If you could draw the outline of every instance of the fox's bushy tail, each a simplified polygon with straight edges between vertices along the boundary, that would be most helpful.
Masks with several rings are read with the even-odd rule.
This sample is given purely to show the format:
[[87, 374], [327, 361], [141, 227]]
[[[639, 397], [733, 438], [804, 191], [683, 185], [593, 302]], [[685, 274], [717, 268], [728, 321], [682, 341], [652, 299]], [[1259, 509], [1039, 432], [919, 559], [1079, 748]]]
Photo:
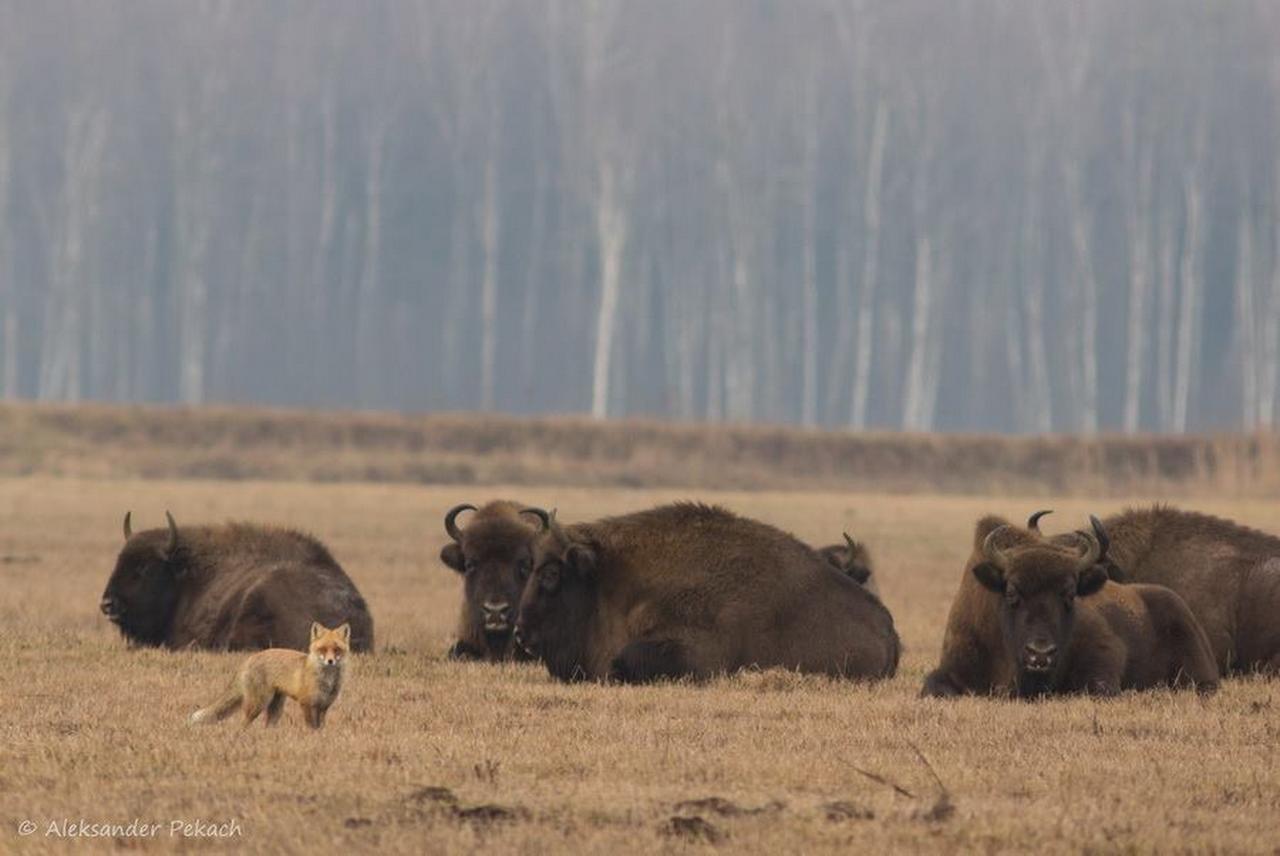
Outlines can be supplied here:
[[191, 714], [188, 720], [188, 725], [211, 724], [221, 721], [231, 715], [242, 702], [242, 694], [237, 688], [231, 688], [227, 693], [214, 703]]

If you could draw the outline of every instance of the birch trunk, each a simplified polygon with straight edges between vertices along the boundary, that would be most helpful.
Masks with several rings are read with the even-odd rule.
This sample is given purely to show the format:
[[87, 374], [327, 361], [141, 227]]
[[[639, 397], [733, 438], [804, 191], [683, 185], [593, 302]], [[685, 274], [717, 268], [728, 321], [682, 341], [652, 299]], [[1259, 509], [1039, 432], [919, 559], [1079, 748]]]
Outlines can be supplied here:
[[882, 97], [877, 103], [868, 155], [866, 191], [863, 202], [863, 216], [865, 227], [865, 247], [856, 314], [854, 377], [851, 399], [850, 424], [858, 431], [867, 427], [875, 327], [874, 313], [878, 280], [881, 224], [881, 207], [880, 196], [884, 153], [888, 130], [889, 116], [885, 102]]
[[1200, 330], [1199, 319], [1200, 263], [1202, 190], [1198, 173], [1194, 171], [1186, 180], [1184, 190], [1186, 217], [1186, 228], [1179, 268], [1180, 298], [1172, 429], [1179, 433], [1184, 432], [1188, 424], [1192, 390], [1196, 375]]
[[1140, 426], [1146, 346], [1148, 291], [1150, 286], [1151, 228], [1150, 222], [1153, 161], [1150, 145], [1142, 144], [1131, 116], [1126, 119], [1125, 135], [1131, 155], [1125, 162], [1137, 172], [1135, 189], [1130, 192], [1126, 215], [1129, 250], [1129, 292], [1126, 355], [1126, 378], [1123, 428], [1126, 433], [1135, 434]]
[[619, 298], [621, 266], [626, 237], [626, 215], [618, 200], [617, 178], [613, 166], [606, 162], [600, 165], [600, 186], [596, 214], [596, 226], [600, 260], [600, 297], [597, 310], [593, 364], [591, 413], [594, 418], [601, 419], [608, 415], [609, 404], [610, 362], [613, 349], [614, 329]]
[[1235, 286], [1236, 328], [1239, 339], [1241, 387], [1241, 427], [1248, 431], [1259, 426], [1259, 367], [1257, 357], [1256, 317], [1255, 312], [1252, 231], [1252, 219], [1247, 208], [1242, 214], [1238, 227], [1237, 256]]

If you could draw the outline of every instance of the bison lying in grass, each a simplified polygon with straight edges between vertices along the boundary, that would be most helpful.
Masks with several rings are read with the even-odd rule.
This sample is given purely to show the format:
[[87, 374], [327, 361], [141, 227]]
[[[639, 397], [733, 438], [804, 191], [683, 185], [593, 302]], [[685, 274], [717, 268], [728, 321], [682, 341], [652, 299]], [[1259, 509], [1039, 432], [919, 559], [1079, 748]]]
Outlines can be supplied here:
[[562, 528], [545, 510], [529, 510], [542, 524], [533, 547], [533, 565], [521, 598], [516, 638], [558, 678], [639, 682], [683, 677], [704, 678], [748, 667], [778, 667], [851, 678], [885, 678], [895, 674], [900, 644], [889, 612], [877, 599], [803, 543], [771, 526], [713, 507], [684, 503]]
[[[491, 661], [528, 658], [512, 641], [515, 613], [532, 558], [531, 542], [537, 530], [536, 519], [520, 515], [521, 505], [511, 501], [491, 501], [479, 509], [469, 504], [457, 505], [446, 514], [444, 524], [451, 541], [442, 548], [440, 558], [445, 565], [464, 577], [464, 594], [455, 643], [447, 655], [452, 659], [477, 659]], [[472, 512], [465, 527], [458, 526], [458, 517], [465, 512]]]
[[1082, 692], [1107, 695], [1127, 689], [1190, 685], [1205, 692], [1216, 690], [1219, 674], [1205, 634], [1186, 604], [1172, 589], [1153, 585], [1122, 585], [1109, 581], [1103, 565], [1108, 537], [1100, 522], [1093, 520], [1094, 531], [1076, 533], [1068, 544], [1047, 540], [1033, 527], [1019, 530], [1000, 518], [987, 517], [976, 526], [974, 549], [948, 620], [941, 665], [925, 679], [924, 695], [947, 696], [965, 693], [1012, 694], [1024, 697], [1063, 692]]
[[[1101, 562], [1113, 579], [1122, 582], [1160, 584], [1173, 590], [1184, 600], [1203, 627], [1221, 672], [1280, 671], [1280, 538], [1212, 516], [1160, 506], [1147, 509], [1127, 510], [1102, 521], [1111, 543]], [[1057, 536], [1052, 540], [1067, 544], [1079, 536], [1071, 533]]]
[[312, 537], [290, 530], [239, 523], [218, 526], [178, 527], [167, 511], [168, 528], [132, 533], [130, 514], [124, 517], [125, 543], [101, 600], [101, 610], [132, 644], [173, 648], [191, 647], [235, 650], [280, 647], [304, 650], [309, 646], [311, 625], [317, 621], [332, 628], [349, 622], [351, 650], [368, 651], [373, 647], [373, 622], [363, 597], [325, 547]]

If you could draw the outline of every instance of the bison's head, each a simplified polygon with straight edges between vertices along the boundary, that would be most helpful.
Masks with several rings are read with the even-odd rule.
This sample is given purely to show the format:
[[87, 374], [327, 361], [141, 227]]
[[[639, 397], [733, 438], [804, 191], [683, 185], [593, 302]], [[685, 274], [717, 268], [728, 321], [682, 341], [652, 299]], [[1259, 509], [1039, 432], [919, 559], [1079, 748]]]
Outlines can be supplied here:
[[1019, 530], [1007, 525], [991, 526], [988, 520], [978, 525], [979, 550], [972, 564], [972, 573], [982, 586], [1002, 596], [998, 616], [1006, 648], [1017, 668], [1017, 693], [1022, 696], [1042, 694], [1058, 687], [1074, 629], [1076, 599], [1096, 593], [1108, 579], [1101, 564], [1108, 543], [1100, 522], [1092, 517], [1093, 533], [1080, 532], [1074, 544], [1065, 545], [1044, 540], [1036, 531]]
[[460, 513], [476, 510], [474, 506], [464, 504], [452, 508], [445, 517], [445, 528], [452, 541], [443, 547], [440, 556], [443, 563], [464, 577], [466, 607], [477, 625], [482, 627], [491, 652], [505, 652], [511, 634], [524, 580], [528, 576], [532, 563], [531, 544], [533, 529], [517, 517], [482, 515], [462, 529], [456, 521]]
[[556, 522], [554, 516], [541, 509], [526, 509], [525, 513], [537, 518], [541, 524], [538, 537], [534, 541], [532, 572], [528, 575], [521, 598], [516, 629], [516, 641], [529, 653], [544, 660], [552, 675], [563, 680], [575, 680], [584, 676], [586, 630], [591, 617], [596, 592], [596, 554], [591, 546], [575, 539]]
[[121, 551], [100, 603], [101, 610], [131, 642], [147, 645], [159, 645], [164, 642], [171, 622], [187, 567], [180, 545], [178, 530], [172, 516], [166, 511], [168, 528], [144, 531], [134, 535], [131, 528], [131, 513], [126, 513], [124, 520], [125, 545]]
[[820, 555], [830, 564], [860, 584], [867, 585], [871, 579], [872, 573], [870, 554], [864, 545], [852, 539], [848, 534], [844, 533], [845, 544], [830, 545], [819, 549]]

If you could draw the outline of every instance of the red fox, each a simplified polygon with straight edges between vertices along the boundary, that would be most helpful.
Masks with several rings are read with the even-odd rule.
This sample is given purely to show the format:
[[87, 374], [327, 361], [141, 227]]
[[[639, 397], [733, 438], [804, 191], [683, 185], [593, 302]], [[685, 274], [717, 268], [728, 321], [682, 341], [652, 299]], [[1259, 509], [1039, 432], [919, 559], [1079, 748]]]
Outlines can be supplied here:
[[188, 721], [191, 725], [218, 722], [230, 716], [238, 706], [243, 711], [245, 728], [265, 710], [267, 727], [274, 725], [282, 713], [285, 697], [293, 698], [301, 706], [306, 723], [313, 728], [321, 728], [327, 711], [339, 694], [350, 648], [350, 625], [344, 623], [333, 631], [313, 622], [311, 627], [309, 653], [287, 649], [267, 649], [254, 654], [244, 662], [226, 693], [214, 703], [191, 714]]

